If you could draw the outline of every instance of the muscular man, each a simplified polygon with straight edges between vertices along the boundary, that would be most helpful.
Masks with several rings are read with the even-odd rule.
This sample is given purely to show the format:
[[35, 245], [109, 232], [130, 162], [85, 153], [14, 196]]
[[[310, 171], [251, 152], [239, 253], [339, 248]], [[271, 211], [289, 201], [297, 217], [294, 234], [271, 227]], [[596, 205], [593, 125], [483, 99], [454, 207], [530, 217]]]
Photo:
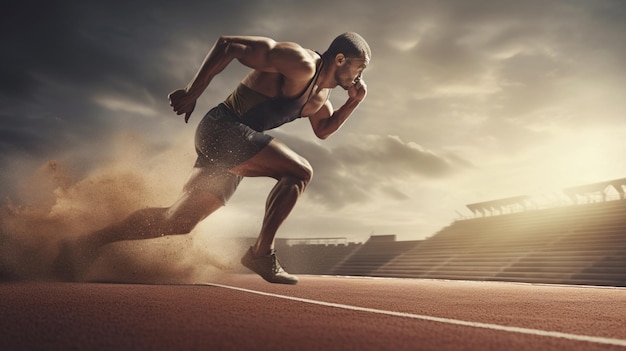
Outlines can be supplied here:
[[[199, 123], [195, 137], [197, 160], [178, 200], [168, 208], [150, 208], [137, 211], [123, 221], [94, 233], [83, 239], [83, 247], [90, 247], [93, 253], [97, 247], [116, 241], [151, 238], [166, 235], [189, 233], [200, 221], [225, 204], [232, 195], [243, 177], [271, 177], [278, 181], [267, 198], [265, 214], [257, 241], [241, 259], [242, 264], [272, 283], [296, 284], [299, 278], [284, 271], [274, 253], [274, 238], [278, 229], [289, 214], [312, 177], [313, 171], [309, 162], [278, 140], [263, 132], [302, 117], [307, 117], [316, 136], [324, 140], [338, 130], [366, 96], [366, 84], [361, 77], [371, 58], [371, 51], [365, 40], [356, 33], [344, 33], [333, 41], [326, 52], [321, 54], [289, 42], [277, 42], [265, 37], [224, 36], [219, 38], [208, 54], [196, 75], [186, 88], [174, 91], [169, 96], [170, 104], [178, 115], [185, 115], [186, 123], [195, 107], [196, 101], [217, 74], [235, 59], [252, 69], [225, 101], [209, 111]], [[347, 101], [335, 110], [328, 99], [331, 89], [339, 86], [347, 91]]]

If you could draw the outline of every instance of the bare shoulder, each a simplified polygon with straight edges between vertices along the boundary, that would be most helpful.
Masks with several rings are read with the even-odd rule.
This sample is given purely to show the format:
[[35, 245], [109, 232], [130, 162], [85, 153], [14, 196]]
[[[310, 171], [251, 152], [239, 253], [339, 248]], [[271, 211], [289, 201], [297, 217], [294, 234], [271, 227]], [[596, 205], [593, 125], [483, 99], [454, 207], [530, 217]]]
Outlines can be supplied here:
[[308, 81], [315, 73], [316, 65], [318, 57], [312, 50], [306, 49], [294, 42], [278, 42], [270, 38], [265, 37], [245, 36], [223, 36], [219, 39], [225, 42], [233, 53], [233, 57], [237, 58], [241, 63], [258, 71], [270, 73], [279, 73], [289, 80], [294, 81]]
[[290, 42], [276, 42], [270, 53], [270, 59], [280, 73], [289, 78], [295, 80], [309, 80], [315, 73], [318, 56], [312, 50], [303, 48], [303, 47], [296, 43]]

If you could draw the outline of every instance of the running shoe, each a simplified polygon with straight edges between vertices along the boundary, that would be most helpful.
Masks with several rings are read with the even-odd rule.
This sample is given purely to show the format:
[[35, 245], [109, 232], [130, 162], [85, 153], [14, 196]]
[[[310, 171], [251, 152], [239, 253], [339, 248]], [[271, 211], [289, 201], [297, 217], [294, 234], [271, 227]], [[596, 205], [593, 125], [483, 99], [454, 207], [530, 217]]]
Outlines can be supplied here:
[[251, 246], [243, 257], [242, 256], [241, 262], [244, 266], [261, 276], [262, 278], [271, 283], [286, 284], [297, 284], [299, 280], [297, 276], [291, 275], [284, 270], [276, 256], [275, 250], [270, 250], [267, 255], [257, 257], [254, 254]]

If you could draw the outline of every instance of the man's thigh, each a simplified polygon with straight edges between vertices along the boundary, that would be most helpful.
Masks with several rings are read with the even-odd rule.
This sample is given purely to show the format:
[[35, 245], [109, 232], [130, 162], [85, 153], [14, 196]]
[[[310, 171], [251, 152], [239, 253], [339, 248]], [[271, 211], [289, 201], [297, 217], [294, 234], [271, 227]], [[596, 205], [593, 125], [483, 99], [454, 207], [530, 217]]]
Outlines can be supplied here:
[[265, 176], [279, 179], [285, 176], [292, 176], [301, 179], [310, 179], [312, 175], [312, 168], [308, 161], [277, 139], [273, 139], [269, 144], [248, 160], [231, 169], [231, 173], [241, 176], [248, 177], [254, 177]]

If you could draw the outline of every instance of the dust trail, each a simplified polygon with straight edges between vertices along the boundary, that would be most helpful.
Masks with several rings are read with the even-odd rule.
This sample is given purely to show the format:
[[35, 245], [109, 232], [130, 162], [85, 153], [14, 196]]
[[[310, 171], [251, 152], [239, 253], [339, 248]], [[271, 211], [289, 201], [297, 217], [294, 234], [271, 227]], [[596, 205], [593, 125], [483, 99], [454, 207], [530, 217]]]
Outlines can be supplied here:
[[[186, 150], [161, 149], [154, 152], [154, 145], [150, 145], [133, 135], [125, 134], [113, 141], [116, 146], [109, 157], [112, 161], [97, 167], [79, 178], [69, 170], [71, 161], [47, 161], [31, 176], [20, 183], [19, 205], [7, 204], [0, 209], [0, 280], [15, 279], [52, 279], [52, 265], [58, 253], [58, 242], [63, 239], [74, 239], [121, 220], [137, 209], [152, 206], [169, 206], [175, 199], [193, 163], [193, 156]], [[195, 231], [188, 235], [165, 237], [148, 240], [116, 243], [103, 247], [88, 274], [88, 280], [156, 283], [205, 281], [219, 272], [218, 266], [236, 266], [234, 259], [241, 249], [231, 241], [218, 238], [210, 238], [210, 233], [199, 233]], [[221, 247], [219, 257], [209, 249], [215, 246]]]

